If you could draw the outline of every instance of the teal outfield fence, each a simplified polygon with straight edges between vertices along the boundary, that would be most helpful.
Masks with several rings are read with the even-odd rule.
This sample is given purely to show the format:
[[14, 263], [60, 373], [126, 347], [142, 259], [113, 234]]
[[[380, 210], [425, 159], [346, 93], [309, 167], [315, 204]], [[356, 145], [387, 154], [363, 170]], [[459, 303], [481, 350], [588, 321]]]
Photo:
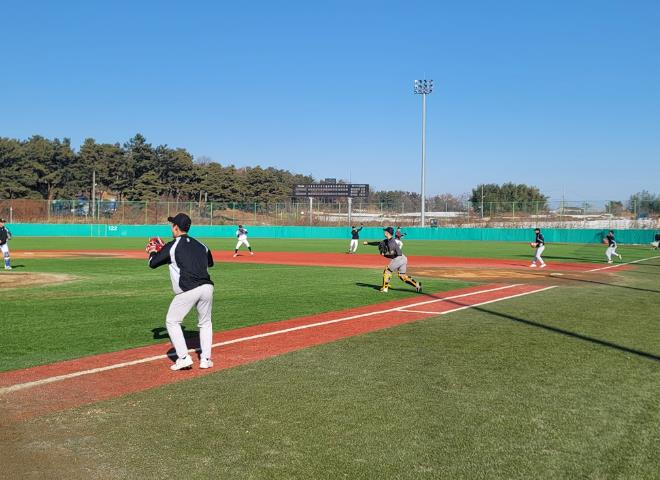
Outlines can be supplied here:
[[[97, 224], [13, 224], [9, 226], [13, 236], [38, 237], [148, 237], [158, 235], [165, 237], [171, 235], [169, 225], [119, 225]], [[429, 228], [412, 227], [403, 229], [406, 234], [406, 240], [498, 241], [510, 242], [526, 242], [533, 238], [533, 230], [529, 228]], [[350, 239], [350, 229], [343, 227], [266, 226], [247, 226], [251, 238], [344, 239]], [[564, 229], [550, 228], [543, 230], [546, 241], [560, 243], [600, 243], [609, 229]], [[659, 231], [651, 230], [632, 229], [626, 230], [615, 230], [617, 241], [627, 244], [647, 244], [653, 241], [655, 235]], [[198, 225], [191, 229], [191, 235], [201, 238], [217, 238], [234, 237], [237, 226], [220, 226]], [[361, 233], [361, 238], [377, 239], [383, 236], [382, 227], [365, 227]]]

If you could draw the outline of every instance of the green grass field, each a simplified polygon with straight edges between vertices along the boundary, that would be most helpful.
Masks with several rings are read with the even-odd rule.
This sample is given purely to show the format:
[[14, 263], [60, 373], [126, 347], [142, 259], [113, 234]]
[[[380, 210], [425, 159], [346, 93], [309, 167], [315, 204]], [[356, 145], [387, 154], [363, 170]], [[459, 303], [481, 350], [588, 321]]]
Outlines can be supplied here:
[[[407, 255], [424, 255], [486, 258], [528, 259], [533, 256], [533, 251], [527, 243], [464, 241], [440, 241], [406, 240], [404, 250]], [[11, 248], [18, 250], [105, 250], [132, 249], [142, 251], [148, 239], [134, 238], [93, 238], [87, 237], [53, 238], [29, 237], [27, 238], [16, 238], [11, 241]], [[348, 248], [348, 240], [270, 239], [258, 239], [251, 238], [250, 241], [255, 251], [312, 252], [345, 252]], [[601, 263], [605, 261], [605, 246], [597, 244], [551, 244], [547, 245], [544, 256], [548, 261], [567, 262], [596, 262]], [[634, 260], [649, 257], [655, 254], [648, 246], [621, 245], [618, 251], [624, 255], [624, 261]], [[235, 239], [199, 238], [214, 251], [231, 253], [235, 246]], [[359, 245], [358, 254], [374, 255], [375, 248]]]
[[[660, 478], [660, 316], [660, 258], [644, 261], [610, 278], [595, 272], [593, 281], [569, 281], [550, 291], [491, 304], [303, 350], [198, 378], [31, 420], [1, 429], [0, 462], [9, 478], [302, 478], [307, 479], [568, 478]], [[138, 260], [19, 260], [25, 270], [71, 273], [81, 277], [77, 282], [58, 286], [0, 291], [2, 309], [1, 370], [157, 342], [152, 330], [163, 326], [163, 317], [171, 296], [166, 270], [150, 270]], [[380, 270], [220, 263], [212, 273], [217, 283], [215, 329], [223, 329], [382, 301], [378, 291], [356, 284], [378, 284]], [[531, 250], [521, 244], [406, 242], [407, 254], [525, 259]], [[56, 240], [15, 239], [12, 249], [143, 248], [144, 240]], [[595, 245], [548, 245], [547, 261], [602, 261], [603, 247]], [[343, 251], [347, 242], [252, 240], [256, 250]], [[647, 248], [620, 246], [625, 261], [657, 256]], [[442, 291], [466, 285], [458, 282], [430, 280], [424, 284]], [[208, 241], [212, 249], [232, 250], [229, 240]], [[403, 286], [387, 299], [415, 295]]]

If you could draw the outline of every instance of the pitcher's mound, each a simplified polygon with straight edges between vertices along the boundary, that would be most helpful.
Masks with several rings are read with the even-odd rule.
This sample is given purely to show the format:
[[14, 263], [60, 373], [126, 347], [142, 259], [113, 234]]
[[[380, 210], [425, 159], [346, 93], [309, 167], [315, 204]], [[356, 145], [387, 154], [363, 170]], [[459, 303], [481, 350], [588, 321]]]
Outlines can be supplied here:
[[4, 272], [0, 274], [0, 289], [20, 288], [43, 285], [56, 284], [62, 283], [74, 280], [76, 278], [72, 275], [48, 273], [28, 272], [18, 272], [13, 271], [9, 272]]

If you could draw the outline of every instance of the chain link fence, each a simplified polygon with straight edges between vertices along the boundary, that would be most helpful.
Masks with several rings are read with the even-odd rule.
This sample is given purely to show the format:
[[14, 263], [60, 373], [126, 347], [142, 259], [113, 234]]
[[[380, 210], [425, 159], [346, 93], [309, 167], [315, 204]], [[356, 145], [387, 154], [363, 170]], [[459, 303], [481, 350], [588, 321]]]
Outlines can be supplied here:
[[[154, 224], [166, 223], [166, 218], [179, 212], [186, 212], [196, 225], [286, 225], [347, 226], [351, 224], [421, 226], [420, 206], [388, 203], [370, 203], [353, 198], [351, 206], [345, 201], [325, 201], [317, 199], [279, 203], [200, 202], [132, 201], [101, 200], [94, 202], [84, 199], [63, 200], [13, 199], [0, 201], [0, 216], [10, 223], [67, 223]], [[627, 205], [623, 202], [601, 201], [558, 201], [554, 202], [485, 202], [481, 204], [457, 202], [427, 205], [426, 224], [432, 227], [529, 227], [533, 226], [563, 228], [658, 228], [660, 213], [651, 203]]]

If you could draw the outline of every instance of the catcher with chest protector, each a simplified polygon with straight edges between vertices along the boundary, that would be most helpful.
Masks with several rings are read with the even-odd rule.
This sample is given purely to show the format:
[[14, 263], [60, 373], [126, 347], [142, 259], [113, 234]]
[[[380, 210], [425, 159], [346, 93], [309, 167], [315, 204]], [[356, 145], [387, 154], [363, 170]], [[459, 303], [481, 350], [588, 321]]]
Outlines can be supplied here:
[[378, 246], [380, 254], [385, 257], [391, 259], [383, 274], [383, 282], [380, 292], [388, 292], [393, 271], [397, 271], [398, 277], [404, 282], [414, 287], [418, 293], [422, 293], [422, 284], [418, 281], [406, 274], [407, 268], [407, 257], [402, 254], [401, 250], [394, 237], [394, 230], [391, 226], [384, 229], [385, 239], [379, 242], [369, 242], [365, 241], [363, 245], [373, 245]]

